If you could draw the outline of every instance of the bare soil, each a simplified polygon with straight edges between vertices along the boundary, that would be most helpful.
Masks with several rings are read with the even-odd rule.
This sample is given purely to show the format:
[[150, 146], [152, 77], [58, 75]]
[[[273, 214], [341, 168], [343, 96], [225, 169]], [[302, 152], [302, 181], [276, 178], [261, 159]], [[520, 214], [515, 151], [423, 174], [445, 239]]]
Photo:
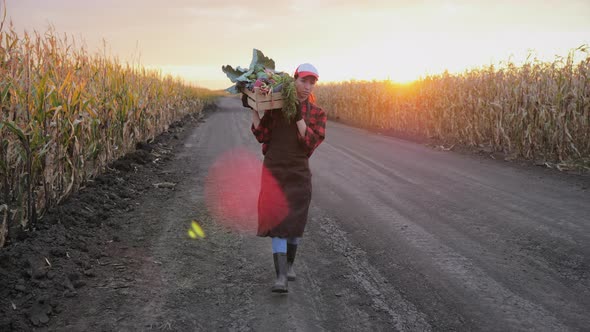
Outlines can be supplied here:
[[[102, 294], [121, 293], [134, 281], [132, 267], [128, 262], [134, 258], [136, 248], [145, 248], [157, 230], [146, 223], [129, 223], [129, 216], [157, 201], [166, 199], [174, 188], [165, 185], [179, 183], [182, 175], [165, 170], [177, 148], [182, 145], [188, 129], [195, 128], [205, 115], [193, 114], [171, 125], [169, 130], [152, 141], [138, 144], [135, 151], [113, 162], [105, 173], [88, 182], [81, 190], [70, 197], [59, 206], [45, 213], [35, 229], [23, 234], [25, 238], [0, 250], [0, 331], [19, 331], [44, 330], [48, 327], [65, 328], [67, 324], [60, 327], [58, 317], [66, 316], [75, 307], [93, 307], [92, 301], [86, 298], [92, 288]], [[210, 107], [204, 114], [211, 111]]]

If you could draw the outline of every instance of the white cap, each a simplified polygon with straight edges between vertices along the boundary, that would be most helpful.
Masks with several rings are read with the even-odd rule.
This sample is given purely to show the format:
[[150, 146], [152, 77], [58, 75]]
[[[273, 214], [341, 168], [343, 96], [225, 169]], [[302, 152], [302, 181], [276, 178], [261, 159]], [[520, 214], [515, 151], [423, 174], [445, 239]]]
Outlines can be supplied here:
[[300, 65], [299, 65], [296, 70], [295, 72], [295, 76], [302, 77], [310, 76], [314, 76], [317, 79], [319, 79], [319, 75], [318, 71], [312, 64], [308, 63], [304, 63]]

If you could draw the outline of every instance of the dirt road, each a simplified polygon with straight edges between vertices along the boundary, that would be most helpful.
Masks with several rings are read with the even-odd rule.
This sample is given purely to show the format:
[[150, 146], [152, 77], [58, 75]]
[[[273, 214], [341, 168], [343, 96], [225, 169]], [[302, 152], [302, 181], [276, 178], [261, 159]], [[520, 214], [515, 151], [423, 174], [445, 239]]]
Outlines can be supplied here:
[[[249, 131], [249, 118], [237, 99], [228, 98], [218, 101], [219, 108], [196, 125], [188, 125], [150, 152], [152, 162], [124, 167], [87, 191], [94, 197], [124, 196], [124, 207], [115, 199], [100, 219], [92, 228], [86, 226], [90, 221], [79, 222], [71, 230], [63, 219], [68, 204], [93, 209], [106, 205], [94, 199], [73, 198], [45, 231], [40, 229], [36, 247], [28, 242], [32, 250], [12, 248], [0, 258], [5, 284], [1, 326], [19, 330], [35, 325], [50, 330], [133, 331], [137, 330], [324, 331], [397, 331], [486, 330], [582, 331], [590, 327], [590, 194], [587, 177], [568, 176], [545, 170], [449, 152], [441, 152], [413, 143], [329, 122], [326, 139], [310, 160], [313, 177], [313, 195], [309, 223], [296, 260], [298, 280], [290, 283], [288, 296], [270, 293], [274, 273], [269, 239], [254, 237], [252, 223], [233, 225], [217, 220], [207, 207], [208, 172], [218, 159], [240, 147], [260, 158], [260, 147]], [[191, 220], [198, 220], [207, 235], [204, 239], [189, 239], [187, 233]], [[7, 270], [19, 268], [33, 272], [17, 278]], [[235, 165], [256, 173], [256, 162]], [[239, 188], [235, 190], [249, 198], [256, 188]], [[254, 200], [245, 197], [245, 213], [250, 214]], [[62, 232], [75, 234], [72, 241], [59, 241]], [[51, 268], [38, 261], [42, 256], [54, 261]], [[44, 273], [35, 273], [37, 263], [43, 265]], [[155, 187], [154, 183], [172, 183]]]

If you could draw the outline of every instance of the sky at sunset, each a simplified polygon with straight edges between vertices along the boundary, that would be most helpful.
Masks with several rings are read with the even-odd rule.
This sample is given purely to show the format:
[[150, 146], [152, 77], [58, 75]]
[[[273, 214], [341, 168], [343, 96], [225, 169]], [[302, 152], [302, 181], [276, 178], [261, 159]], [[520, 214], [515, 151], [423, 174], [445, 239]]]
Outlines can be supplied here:
[[556, 55], [566, 55], [569, 50], [590, 42], [590, 1], [561, 0], [533, 1], [427, 1], [393, 0], [389, 1], [367, 0], [363, 1], [337, 0], [258, 1], [196, 0], [6, 0], [7, 12], [17, 32], [37, 30], [43, 32], [51, 25], [60, 33], [64, 33], [83, 41], [91, 53], [99, 50], [104, 39], [109, 53], [123, 61], [138, 61], [146, 67], [159, 68], [165, 73], [171, 73], [197, 85], [214, 89], [225, 88], [232, 84], [221, 70], [222, 65], [249, 66], [253, 48], [257, 48], [276, 61], [277, 70], [293, 72], [298, 63], [310, 62], [318, 68], [321, 81], [388, 79], [404, 83], [430, 73], [439, 73], [447, 69], [452, 72], [512, 59], [518, 63], [532, 50], [542, 60], [554, 60]]

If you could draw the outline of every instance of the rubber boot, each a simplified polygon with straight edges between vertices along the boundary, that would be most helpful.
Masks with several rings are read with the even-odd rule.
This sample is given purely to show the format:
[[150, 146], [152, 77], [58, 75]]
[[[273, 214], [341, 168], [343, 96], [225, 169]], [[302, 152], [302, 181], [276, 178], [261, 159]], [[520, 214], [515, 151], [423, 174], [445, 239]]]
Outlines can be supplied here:
[[278, 259], [278, 255], [274, 254], [273, 253], [274, 268], [275, 266], [276, 277], [278, 277], [279, 273]]
[[296, 279], [296, 275], [293, 266], [296, 254], [297, 249], [297, 245], [291, 244], [287, 244], [287, 261], [288, 269], [287, 276], [289, 281], [295, 281]]
[[272, 288], [272, 292], [281, 293], [288, 293], [287, 265], [287, 257], [286, 253], [273, 253], [273, 257], [275, 264], [275, 269], [278, 271], [277, 276], [275, 283]]

